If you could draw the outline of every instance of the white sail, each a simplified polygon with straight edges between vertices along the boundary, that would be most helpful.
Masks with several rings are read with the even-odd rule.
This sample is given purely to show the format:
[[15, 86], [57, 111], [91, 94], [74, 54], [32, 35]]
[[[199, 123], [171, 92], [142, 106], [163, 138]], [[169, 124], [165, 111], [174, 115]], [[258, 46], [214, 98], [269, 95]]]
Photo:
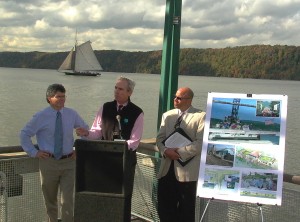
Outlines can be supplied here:
[[64, 61], [61, 65], [58, 70], [60, 71], [61, 70], [72, 70], [72, 60], [74, 49], [74, 47], [73, 47], [68, 55]]
[[75, 67], [75, 71], [81, 72], [82, 71], [98, 71], [103, 70], [95, 55], [95, 54], [91, 46], [91, 42], [89, 41], [86, 42], [76, 47], [76, 52]]
[[59, 67], [58, 71], [63, 72], [67, 75], [75, 75], [94, 76], [98, 76], [102, 74], [99, 71], [103, 70], [91, 46], [91, 43], [92, 42], [88, 41], [78, 46], [76, 45], [74, 46], [70, 52], [60, 67]]

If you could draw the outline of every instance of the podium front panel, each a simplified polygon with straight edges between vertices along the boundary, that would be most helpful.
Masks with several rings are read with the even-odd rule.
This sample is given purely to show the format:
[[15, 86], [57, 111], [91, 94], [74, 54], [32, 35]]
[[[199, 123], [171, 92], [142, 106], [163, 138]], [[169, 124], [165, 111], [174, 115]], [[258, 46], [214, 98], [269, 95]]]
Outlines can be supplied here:
[[96, 222], [101, 221], [106, 222], [129, 222], [131, 217], [131, 199], [133, 187], [135, 166], [136, 164], [136, 152], [128, 150], [126, 142], [118, 141], [95, 141], [81, 140], [75, 140], [75, 147], [77, 155], [76, 168], [75, 191], [74, 222], [79, 222]]
[[125, 156], [124, 153], [127, 148], [127, 144], [124, 142], [100, 141], [76, 140], [75, 147], [77, 155], [76, 168], [76, 192], [83, 192], [83, 191], [103, 193], [122, 194], [124, 191], [123, 184], [124, 186], [124, 160]]
[[121, 197], [117, 195], [101, 195], [94, 193], [79, 192], [75, 194], [74, 222], [124, 222], [126, 217], [125, 213], [126, 211], [127, 198]]

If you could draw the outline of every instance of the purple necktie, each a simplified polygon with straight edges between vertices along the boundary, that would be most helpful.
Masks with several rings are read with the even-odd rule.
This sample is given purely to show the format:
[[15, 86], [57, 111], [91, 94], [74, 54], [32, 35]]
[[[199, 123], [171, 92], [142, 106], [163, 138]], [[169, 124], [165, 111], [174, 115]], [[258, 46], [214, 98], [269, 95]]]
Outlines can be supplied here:
[[116, 111], [120, 112], [122, 110], [123, 106], [124, 105], [119, 105], [118, 108], [118, 110]]

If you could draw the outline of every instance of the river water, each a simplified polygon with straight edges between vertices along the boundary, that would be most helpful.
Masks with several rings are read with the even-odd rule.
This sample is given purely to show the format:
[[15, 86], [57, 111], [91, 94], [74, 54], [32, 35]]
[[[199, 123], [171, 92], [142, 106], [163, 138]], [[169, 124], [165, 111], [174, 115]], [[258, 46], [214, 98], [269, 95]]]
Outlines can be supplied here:
[[[12, 146], [19, 145], [19, 134], [20, 130], [32, 116], [34, 113], [48, 105], [45, 98], [46, 87], [51, 84], [56, 83], [60, 83], [64, 85], [67, 91], [67, 97], [66, 106], [75, 109], [89, 125], [91, 125], [95, 115], [102, 103], [113, 99], [113, 95], [115, 79], [123, 73], [118, 73], [103, 72], [102, 76], [96, 77], [67, 76], [54, 70], [28, 69], [6, 68], [0, 68], [0, 99], [1, 103], [0, 114], [0, 123], [1, 127], [0, 142], [0, 147], [5, 146]], [[179, 76], [178, 86], [188, 86], [193, 89], [195, 96], [192, 105], [205, 111], [208, 92], [244, 93], [261, 94], [271, 94], [288, 95], [288, 108], [286, 138], [285, 171], [292, 174], [299, 174], [300, 168], [300, 141], [298, 138], [300, 122], [298, 114], [300, 111], [299, 100], [300, 102], [300, 81], [265, 80], [209, 77]], [[125, 73], [123, 75], [132, 79], [136, 82], [136, 87], [131, 99], [144, 110], [145, 116], [145, 126], [143, 138], [152, 138], [156, 136], [159, 88], [160, 88], [160, 75]]]

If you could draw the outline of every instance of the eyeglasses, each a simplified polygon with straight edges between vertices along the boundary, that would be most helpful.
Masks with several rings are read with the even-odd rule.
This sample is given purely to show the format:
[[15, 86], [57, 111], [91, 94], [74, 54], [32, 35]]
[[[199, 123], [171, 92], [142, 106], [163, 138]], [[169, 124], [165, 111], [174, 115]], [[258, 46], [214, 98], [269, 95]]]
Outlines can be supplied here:
[[184, 98], [176, 96], [175, 95], [174, 100], [179, 100], [180, 101], [186, 99], [192, 99], [190, 98]]
[[56, 96], [58, 95], [54, 96], [54, 98], [59, 99], [65, 99], [66, 97], [66, 95]]

